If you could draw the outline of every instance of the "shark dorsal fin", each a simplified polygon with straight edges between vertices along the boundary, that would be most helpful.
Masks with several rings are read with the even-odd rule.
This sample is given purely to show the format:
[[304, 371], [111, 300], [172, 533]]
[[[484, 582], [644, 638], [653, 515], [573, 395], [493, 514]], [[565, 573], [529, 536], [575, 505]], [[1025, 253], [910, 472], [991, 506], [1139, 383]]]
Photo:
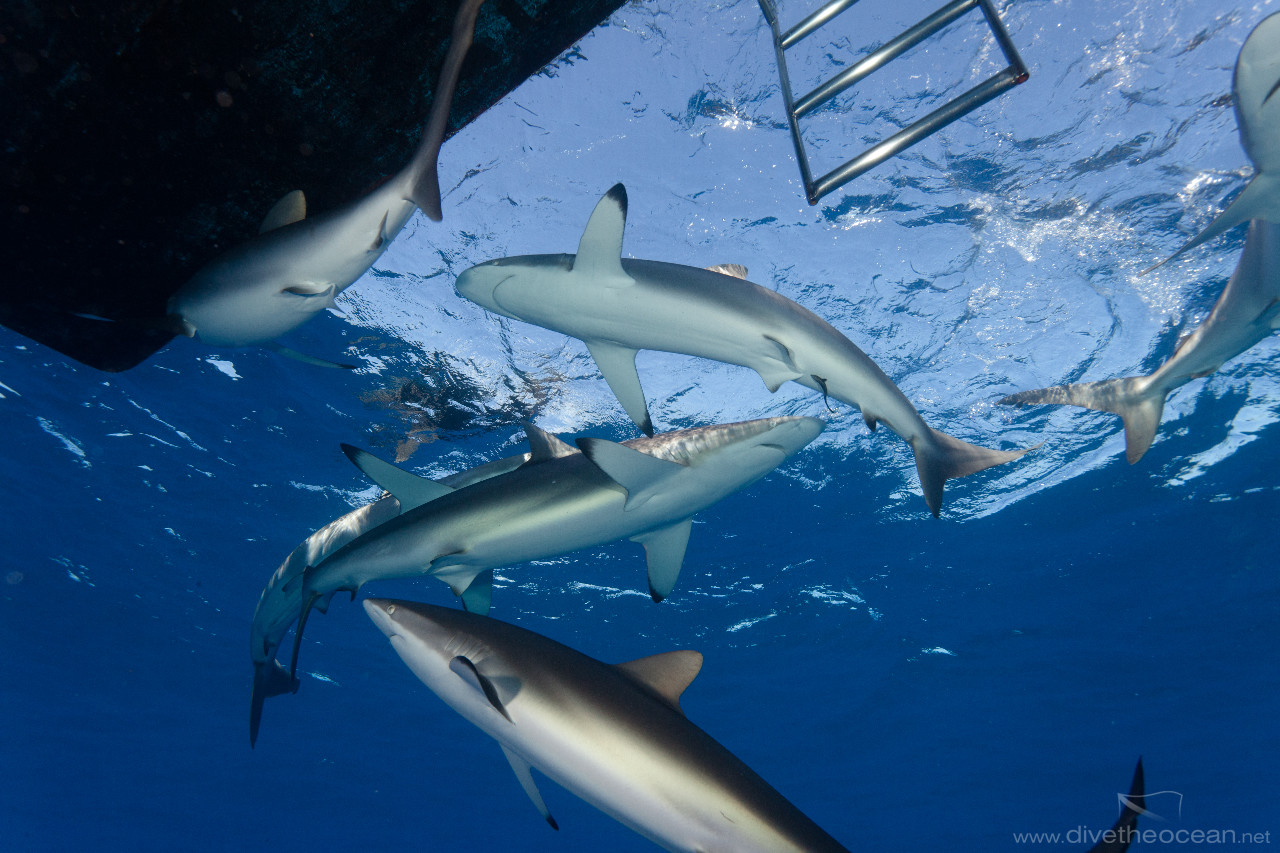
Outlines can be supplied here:
[[654, 655], [615, 665], [618, 670], [651, 690], [677, 710], [682, 712], [679, 703], [680, 696], [699, 673], [703, 662], [702, 653], [690, 650], [679, 650]]
[[719, 264], [705, 268], [709, 271], [718, 273], [739, 279], [746, 280], [748, 275], [748, 269], [744, 265], [736, 264]]
[[685, 466], [678, 463], [657, 458], [617, 443], [603, 439], [591, 438], [578, 438], [577, 444], [587, 458], [606, 475], [625, 490], [627, 494], [624, 510], [632, 510], [641, 506], [657, 494], [669, 478], [685, 470]]
[[524, 464], [531, 465], [574, 454], [578, 452], [574, 447], [568, 444], [552, 433], [544, 430], [529, 422], [522, 423], [530, 445], [530, 459]]
[[454, 491], [454, 489], [430, 479], [403, 470], [374, 456], [366, 451], [347, 444], [341, 444], [344, 454], [368, 477], [399, 500], [403, 513]]
[[623, 270], [621, 263], [621, 252], [627, 212], [627, 195], [624, 185], [618, 182], [600, 200], [593, 211], [582, 236], [573, 265], [573, 273], [591, 277], [608, 286], [621, 287], [634, 282]]
[[304, 193], [300, 190], [294, 190], [282, 197], [271, 209], [260, 225], [259, 234], [263, 234], [281, 227], [303, 220], [306, 216], [306, 202]]

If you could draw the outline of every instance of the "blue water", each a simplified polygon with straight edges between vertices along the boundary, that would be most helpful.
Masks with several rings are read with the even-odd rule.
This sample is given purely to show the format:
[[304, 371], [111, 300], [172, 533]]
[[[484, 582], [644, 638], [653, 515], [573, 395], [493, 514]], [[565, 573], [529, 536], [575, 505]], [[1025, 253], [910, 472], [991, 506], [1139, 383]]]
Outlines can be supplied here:
[[[635, 433], [577, 341], [487, 314], [453, 294], [451, 279], [473, 263], [510, 254], [573, 251], [595, 199], [619, 179], [631, 195], [627, 254], [700, 266], [731, 261], [828, 319], [872, 355], [935, 427], [992, 447], [1044, 446], [1016, 463], [948, 485], [942, 520], [927, 515], [905, 443], [793, 385], [771, 396], [747, 370], [674, 356], [642, 353], [638, 369], [660, 430], [795, 412], [829, 418], [827, 432], [773, 475], [699, 515], [678, 587], [660, 606], [647, 598], [641, 549], [629, 542], [499, 571], [493, 614], [612, 662], [679, 647], [702, 650], [705, 668], [681, 701], [688, 714], [851, 849], [1087, 849], [1088, 843], [1017, 845], [1013, 833], [1107, 828], [1140, 754], [1151, 791], [1179, 791], [1183, 809], [1157, 828], [1280, 833], [1279, 581], [1272, 537], [1280, 514], [1280, 354], [1275, 337], [1171, 396], [1156, 444], [1136, 467], [1126, 464], [1118, 419], [1076, 410], [1007, 410], [992, 403], [1013, 390], [1151, 371], [1208, 312], [1240, 253], [1239, 230], [1143, 279], [1135, 275], [1198, 231], [1249, 176], [1228, 100], [1231, 65], [1248, 30], [1280, 3], [1209, 0], [1137, 7], [1070, 0], [1021, 0], [1004, 11], [1032, 81], [810, 208], [803, 203], [765, 28], [754, 0], [722, 4], [636, 3], [444, 147], [445, 223], [415, 219], [370, 274], [338, 300], [345, 317], [325, 315], [289, 337], [290, 347], [363, 365], [353, 373], [319, 370], [260, 351], [215, 351], [181, 339], [129, 374], [103, 375], [0, 329], [2, 516], [0, 846], [16, 850], [652, 850], [653, 846], [545, 780], [541, 787], [562, 831], [549, 831], [524, 796], [495, 744], [448, 709], [411, 675], [359, 607], [340, 601], [308, 626], [299, 694], [268, 700], [257, 749], [248, 748], [248, 620], [271, 571], [307, 533], [377, 495], [337, 449], [346, 440], [437, 477], [519, 450], [521, 417], [563, 434], [627, 438]], [[957, 25], [900, 76], [823, 111], [806, 131], [836, 161], [997, 69], [980, 27]], [[367, 593], [449, 603], [448, 588], [433, 580], [369, 584]], [[865, 41], [845, 30], [814, 43], [808, 74]], [[891, 31], [932, 9], [900, 3], [874, 11], [873, 26]]]

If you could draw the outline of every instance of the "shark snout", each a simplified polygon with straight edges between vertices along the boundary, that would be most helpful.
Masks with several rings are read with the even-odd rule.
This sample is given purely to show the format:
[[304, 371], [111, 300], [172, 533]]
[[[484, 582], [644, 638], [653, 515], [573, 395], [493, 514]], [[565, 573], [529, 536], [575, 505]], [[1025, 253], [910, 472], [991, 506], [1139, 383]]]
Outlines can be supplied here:
[[494, 293], [500, 285], [513, 276], [512, 271], [503, 269], [500, 261], [489, 261], [470, 268], [460, 275], [455, 285], [456, 291], [463, 297], [486, 307], [492, 307], [494, 300]]
[[365, 610], [375, 625], [388, 637], [392, 637], [398, 634], [394, 615], [397, 608], [395, 602], [385, 599], [369, 598], [362, 602]]
[[825, 422], [817, 418], [806, 416], [790, 416], [776, 419], [777, 423], [767, 433], [768, 443], [779, 445], [788, 456], [809, 444], [825, 427]]

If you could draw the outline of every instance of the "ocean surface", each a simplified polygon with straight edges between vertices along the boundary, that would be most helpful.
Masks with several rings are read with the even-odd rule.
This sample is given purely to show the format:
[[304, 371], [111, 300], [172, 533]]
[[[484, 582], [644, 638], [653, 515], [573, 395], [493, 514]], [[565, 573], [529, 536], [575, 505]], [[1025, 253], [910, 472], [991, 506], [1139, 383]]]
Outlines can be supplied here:
[[[5, 489], [0, 576], [0, 848], [18, 851], [645, 851], [657, 848], [546, 780], [540, 786], [561, 831], [551, 832], [525, 797], [496, 744], [445, 706], [411, 674], [359, 606], [340, 598], [308, 624], [297, 694], [268, 699], [256, 748], [248, 746], [250, 616], [271, 572], [313, 530], [379, 494], [338, 450], [347, 441], [436, 477], [522, 450], [521, 418], [563, 435], [627, 439], [637, 434], [579, 341], [488, 313], [455, 295], [454, 277], [477, 262], [514, 254], [573, 252], [596, 199], [620, 180], [631, 198], [624, 254], [691, 265], [746, 264], [753, 279], [822, 315], [872, 356], [934, 427], [987, 447], [1040, 447], [1019, 461], [948, 484], [941, 519], [927, 513], [907, 445], [886, 429], [870, 434], [856, 411], [790, 383], [771, 395], [754, 372], [681, 356], [642, 352], [638, 368], [659, 431], [792, 413], [829, 420], [820, 438], [767, 478], [698, 515], [677, 589], [660, 605], [648, 599], [642, 549], [628, 541], [498, 571], [492, 614], [612, 663], [681, 647], [703, 651], [705, 666], [682, 700], [686, 713], [851, 850], [1088, 850], [1080, 831], [1109, 828], [1140, 755], [1149, 791], [1170, 791], [1140, 828], [1236, 832], [1236, 848], [1280, 844], [1280, 576], [1274, 536], [1280, 516], [1280, 344], [1275, 336], [1171, 395], [1155, 445], [1137, 465], [1126, 464], [1120, 419], [1068, 407], [1006, 408], [994, 401], [1017, 390], [1151, 372], [1208, 313], [1240, 256], [1243, 228], [1140, 278], [1207, 223], [1253, 173], [1236, 136], [1230, 76], [1242, 40], [1280, 2], [1025, 0], [999, 4], [1032, 79], [811, 207], [803, 199], [768, 34], [755, 1], [633, 3], [443, 147], [444, 223], [416, 216], [370, 273], [285, 343], [308, 353], [359, 364], [354, 372], [318, 369], [259, 350], [218, 350], [181, 338], [128, 374], [101, 374], [0, 328], [0, 479]], [[822, 172], [1000, 69], [1000, 55], [978, 17], [967, 18], [803, 123]], [[796, 55], [798, 90], [935, 8], [935, 3], [864, 1]], [[428, 579], [370, 583], [363, 593], [451, 604], [447, 586]], [[807, 11], [787, 3], [784, 23]]]

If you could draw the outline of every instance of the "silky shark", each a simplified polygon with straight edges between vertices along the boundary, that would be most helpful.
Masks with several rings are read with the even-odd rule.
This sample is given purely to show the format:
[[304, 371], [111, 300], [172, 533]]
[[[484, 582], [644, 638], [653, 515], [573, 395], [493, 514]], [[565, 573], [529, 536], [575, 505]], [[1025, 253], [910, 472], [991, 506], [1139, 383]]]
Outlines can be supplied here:
[[857, 407], [871, 430], [882, 422], [911, 445], [926, 503], [935, 517], [940, 512], [944, 480], [969, 474], [1019, 458], [1025, 451], [996, 451], [970, 444], [929, 427], [896, 385], [861, 349], [823, 319], [775, 292], [746, 280], [744, 268], [731, 264], [709, 269], [620, 257], [628, 204], [625, 188], [619, 183], [605, 194], [590, 217], [576, 254], [509, 257], [484, 263], [465, 271], [455, 284], [459, 294], [493, 312], [582, 339], [623, 408], [646, 434], [653, 435], [653, 426], [634, 363], [638, 349], [682, 353], [755, 369], [771, 392], [790, 380]]
[[1179, 342], [1176, 350], [1155, 372], [1147, 376], [1129, 377], [1025, 391], [1000, 399], [1001, 404], [1069, 404], [1117, 414], [1123, 419], [1128, 462], [1136, 463], [1153, 443], [1168, 393], [1193, 379], [1212, 374], [1224, 363], [1280, 329], [1280, 226], [1259, 218], [1251, 221], [1239, 263], [1207, 319]]
[[181, 333], [216, 346], [237, 347], [263, 346], [306, 362], [325, 366], [346, 367], [298, 353], [275, 342], [276, 338], [294, 329], [322, 310], [333, 307], [336, 296], [363, 275], [375, 262], [418, 207], [435, 222], [442, 219], [437, 160], [446, 129], [449, 110], [462, 63], [472, 39], [476, 17], [483, 0], [464, 0], [455, 18], [451, 40], [422, 142], [410, 164], [368, 195], [347, 206], [320, 216], [306, 217], [306, 201], [301, 191], [291, 192], [278, 202], [263, 222], [259, 236], [220, 255], [196, 273], [168, 302], [168, 316]]
[[1165, 260], [1146, 271], [1151, 271], [1188, 250], [1212, 239], [1232, 228], [1250, 220], [1261, 219], [1280, 224], [1280, 94], [1280, 11], [1261, 21], [1246, 39], [1238, 56], [1233, 77], [1233, 100], [1242, 147], [1255, 168], [1255, 174], [1242, 192], [1201, 232]]
[[[524, 425], [531, 444], [531, 459], [516, 470], [453, 491], [415, 507], [355, 539], [304, 573], [301, 617], [296, 631], [291, 672], [295, 673], [300, 640], [313, 602], [324, 602], [339, 590], [355, 593], [367, 581], [430, 575], [445, 581], [471, 612], [488, 613], [494, 568], [553, 556], [621, 539], [639, 542], [646, 551], [650, 597], [659, 602], [671, 592], [680, 572], [694, 514], [764, 476], [816, 437], [825, 424], [816, 418], [790, 416], [676, 431], [619, 443], [597, 438], [578, 438], [577, 449], [530, 424]], [[354, 460], [364, 471], [399, 498], [401, 485], [387, 480], [386, 469], [400, 471], [366, 453]]]
[[[303, 574], [307, 566], [315, 565], [346, 544], [399, 514], [402, 508], [401, 500], [385, 493], [381, 498], [342, 516], [319, 529], [296, 547], [277, 569], [262, 592], [251, 623], [251, 659], [254, 669], [250, 717], [250, 746], [256, 742], [265, 698], [297, 691], [298, 680], [274, 658], [284, 636], [297, 619], [302, 605]], [[381, 477], [393, 483], [408, 502], [424, 502], [447, 492], [514, 469], [530, 458], [525, 454], [495, 461], [434, 481], [392, 469]], [[316, 603], [323, 611], [328, 600]], [[355, 449], [344, 447], [350, 455]]]
[[846, 849], [725, 748], [686, 718], [678, 699], [700, 670], [703, 656], [696, 651], [674, 651], [616, 665], [605, 664], [536, 633], [483, 616], [427, 604], [367, 598], [363, 607], [413, 673], [460, 715], [498, 741], [522, 787], [549, 825], [558, 828], [532, 778], [531, 767], [614, 819], [669, 851], [755, 853], [834, 853]]

